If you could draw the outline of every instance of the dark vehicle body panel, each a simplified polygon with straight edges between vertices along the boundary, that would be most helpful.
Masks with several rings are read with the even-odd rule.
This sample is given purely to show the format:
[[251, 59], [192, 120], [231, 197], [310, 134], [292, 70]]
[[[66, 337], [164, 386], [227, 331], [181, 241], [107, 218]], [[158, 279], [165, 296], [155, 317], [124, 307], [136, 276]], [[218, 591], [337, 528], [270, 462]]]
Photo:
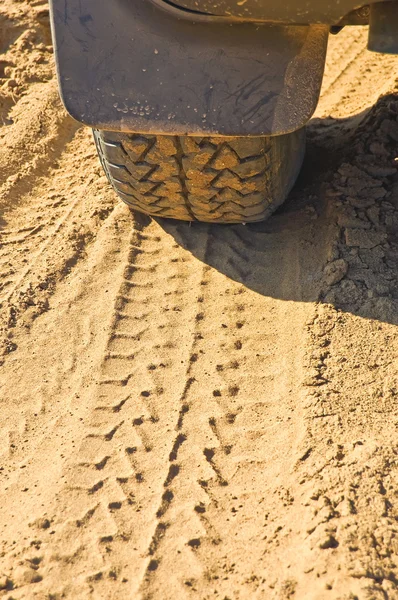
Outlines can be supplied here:
[[264, 135], [286, 133], [302, 127], [311, 116], [316, 106], [322, 79], [328, 33], [328, 28], [322, 25], [289, 27], [277, 25], [215, 21], [206, 22], [181, 19], [146, 0], [108, 0], [99, 7], [98, 0], [52, 0], [52, 16], [56, 56], [62, 98], [67, 109], [78, 120], [95, 128], [150, 133], [208, 135]]
[[[49, 0], [57, 68], [62, 99], [67, 109], [76, 120], [94, 128], [118, 131], [157, 134], [220, 136], [260, 136], [285, 134], [303, 127], [315, 111], [321, 87], [330, 25], [341, 23], [345, 14], [361, 6], [354, 0], [298, 0], [287, 2], [279, 0], [232, 0], [211, 0], [176, 0], [173, 4], [160, 0]], [[366, 7], [355, 13], [357, 21], [370, 13]], [[216, 10], [227, 14], [219, 17], [204, 13]]]

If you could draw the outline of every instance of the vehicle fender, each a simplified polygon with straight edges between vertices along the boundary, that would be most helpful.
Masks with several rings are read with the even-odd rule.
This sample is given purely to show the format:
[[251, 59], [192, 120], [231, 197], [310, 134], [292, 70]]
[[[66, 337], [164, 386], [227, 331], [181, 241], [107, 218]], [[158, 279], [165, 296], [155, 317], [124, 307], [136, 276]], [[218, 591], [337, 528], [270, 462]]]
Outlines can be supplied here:
[[155, 4], [148, 0], [50, 0], [51, 19], [60, 92], [65, 107], [74, 118], [84, 124], [98, 129], [155, 134], [241, 136], [280, 135], [299, 129], [311, 118], [318, 100], [324, 68], [328, 34], [328, 25], [290, 26], [237, 22], [232, 19], [201, 17], [161, 3]]

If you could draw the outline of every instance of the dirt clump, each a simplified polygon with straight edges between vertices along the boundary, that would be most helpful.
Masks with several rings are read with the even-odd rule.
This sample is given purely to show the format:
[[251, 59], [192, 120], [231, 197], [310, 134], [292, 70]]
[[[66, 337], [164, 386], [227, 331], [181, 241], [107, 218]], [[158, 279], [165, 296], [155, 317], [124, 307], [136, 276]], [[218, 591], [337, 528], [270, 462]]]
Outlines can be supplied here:
[[397, 325], [398, 313], [398, 285], [397, 281], [398, 255], [398, 168], [396, 148], [398, 104], [396, 96], [388, 95], [379, 101], [376, 107], [370, 111], [356, 132], [355, 144], [352, 150], [352, 160], [341, 164], [334, 176], [329, 194], [333, 201], [337, 226], [337, 240], [332, 252], [332, 260], [325, 268], [325, 282], [336, 284], [323, 295], [324, 301], [344, 310], [357, 313], [364, 317], [390, 321]]

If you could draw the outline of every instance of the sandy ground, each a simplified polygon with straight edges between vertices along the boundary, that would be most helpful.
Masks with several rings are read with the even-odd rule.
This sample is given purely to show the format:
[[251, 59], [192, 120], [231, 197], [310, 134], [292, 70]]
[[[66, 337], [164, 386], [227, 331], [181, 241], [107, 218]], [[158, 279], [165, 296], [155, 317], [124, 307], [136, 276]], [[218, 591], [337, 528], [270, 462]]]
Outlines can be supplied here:
[[100, 168], [90, 133], [65, 115], [57, 95], [46, 2], [40, 0], [3, 0], [0, 6], [0, 254], [1, 331], [0, 508], [0, 597], [9, 599], [86, 599], [354, 600], [398, 598], [398, 277], [398, 132], [397, 59], [366, 52], [366, 30], [347, 30], [331, 40], [323, 91], [317, 115], [308, 127], [308, 151], [303, 172], [285, 207], [266, 224], [224, 227], [156, 221], [134, 216], [116, 198]]

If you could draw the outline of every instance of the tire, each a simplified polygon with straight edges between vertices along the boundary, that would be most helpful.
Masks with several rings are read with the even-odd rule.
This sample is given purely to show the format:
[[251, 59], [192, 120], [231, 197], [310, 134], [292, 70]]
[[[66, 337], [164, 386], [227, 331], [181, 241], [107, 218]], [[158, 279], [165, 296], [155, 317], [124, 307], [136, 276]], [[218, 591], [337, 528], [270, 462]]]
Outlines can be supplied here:
[[149, 215], [191, 221], [200, 221], [216, 223], [237, 223], [263, 221], [282, 204], [295, 182], [302, 164], [305, 148], [305, 128], [282, 136], [266, 137], [239, 137], [235, 138], [149, 135], [120, 133], [94, 130], [94, 136], [101, 163], [110, 182], [123, 201], [134, 210]]

